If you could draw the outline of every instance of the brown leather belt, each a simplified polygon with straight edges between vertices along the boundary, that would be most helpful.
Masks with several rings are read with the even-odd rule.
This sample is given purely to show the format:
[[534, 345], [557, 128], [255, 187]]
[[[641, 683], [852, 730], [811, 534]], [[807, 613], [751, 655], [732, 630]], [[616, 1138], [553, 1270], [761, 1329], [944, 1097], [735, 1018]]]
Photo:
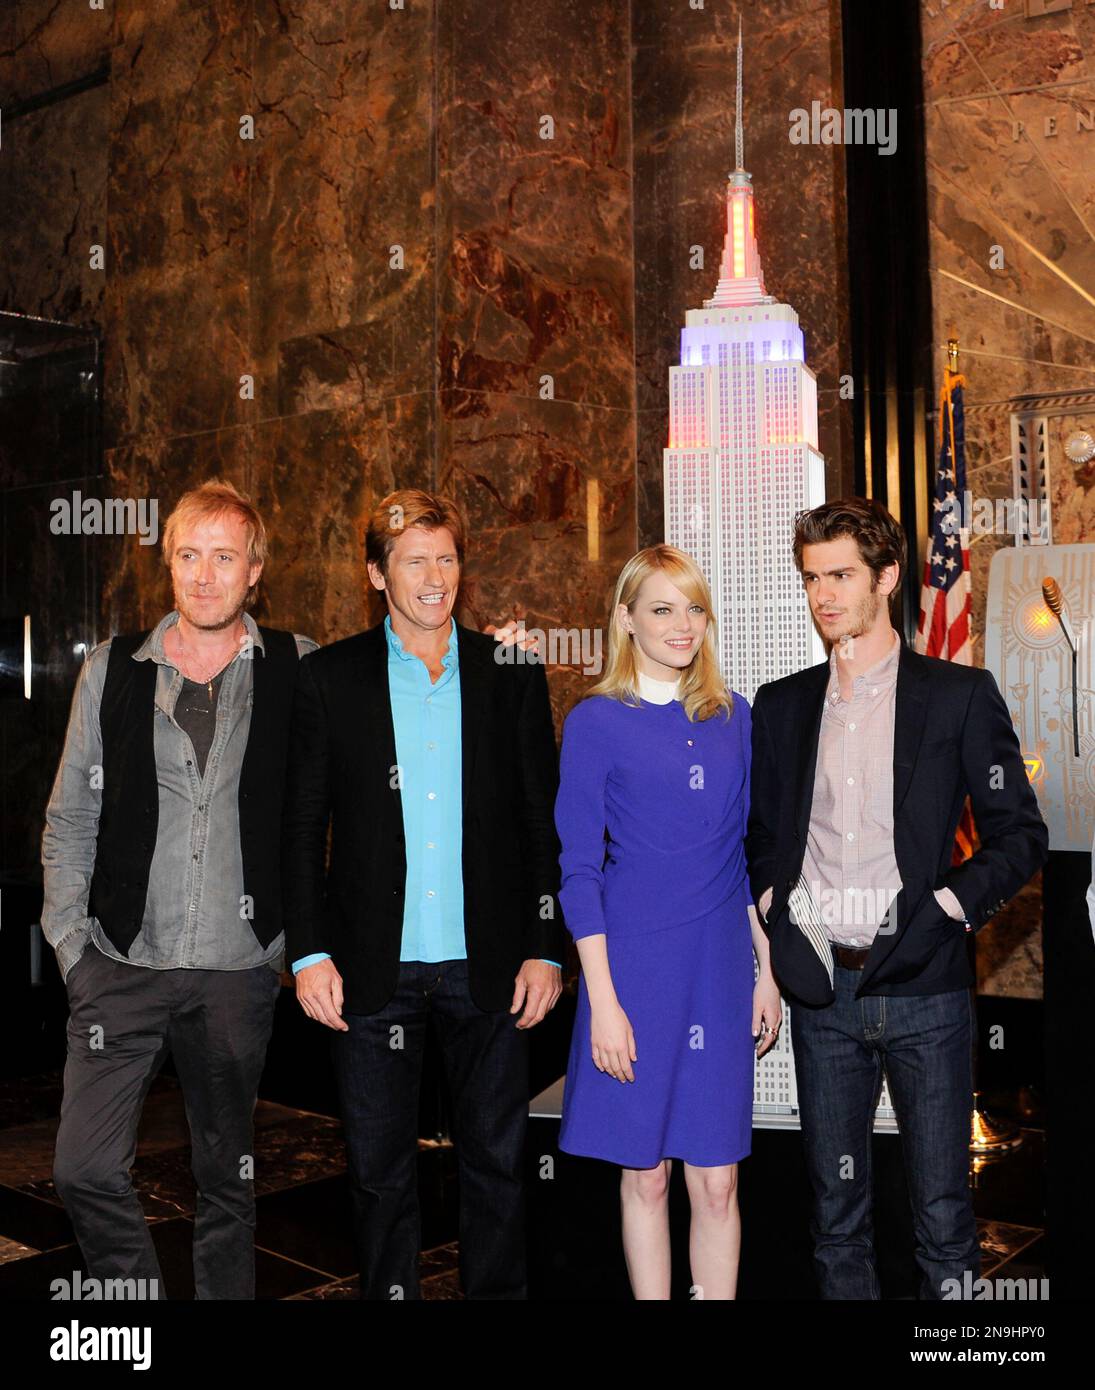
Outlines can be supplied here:
[[856, 948], [830, 943], [834, 959], [843, 968], [860, 971], [864, 968], [870, 948]]

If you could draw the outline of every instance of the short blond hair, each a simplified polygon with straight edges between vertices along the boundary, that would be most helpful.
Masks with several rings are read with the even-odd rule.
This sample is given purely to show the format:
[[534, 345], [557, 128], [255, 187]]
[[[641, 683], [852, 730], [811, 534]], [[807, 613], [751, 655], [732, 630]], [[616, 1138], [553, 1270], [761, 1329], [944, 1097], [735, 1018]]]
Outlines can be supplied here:
[[718, 666], [714, 607], [709, 587], [702, 571], [690, 555], [668, 544], [658, 544], [639, 551], [625, 564], [618, 578], [609, 612], [608, 655], [604, 677], [586, 693], [614, 698], [626, 704], [639, 705], [639, 671], [634, 642], [621, 628], [617, 617], [620, 604], [633, 613], [643, 582], [652, 574], [660, 571], [693, 603], [701, 605], [707, 616], [705, 636], [689, 666], [681, 672], [679, 698], [689, 721], [702, 721], [718, 713], [729, 718], [734, 702]]
[[[165, 525], [163, 536], [163, 556], [165, 565], [170, 569], [178, 532], [183, 527], [199, 521], [210, 520], [229, 512], [236, 514], [243, 522], [247, 533], [247, 555], [249, 565], [265, 564], [268, 546], [266, 529], [261, 516], [249, 498], [240, 493], [232, 483], [222, 479], [211, 479], [184, 493], [172, 511]], [[246, 601], [248, 608], [254, 604], [258, 588], [257, 583], [249, 588]]]

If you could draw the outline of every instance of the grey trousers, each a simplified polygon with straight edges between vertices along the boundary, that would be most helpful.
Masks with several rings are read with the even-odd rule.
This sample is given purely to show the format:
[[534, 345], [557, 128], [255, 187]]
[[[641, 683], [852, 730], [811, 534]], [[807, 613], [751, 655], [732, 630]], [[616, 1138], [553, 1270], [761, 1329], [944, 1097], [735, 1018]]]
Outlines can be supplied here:
[[200, 1299], [252, 1299], [254, 1295], [254, 1251], [253, 1114], [279, 988], [279, 975], [267, 964], [241, 971], [183, 969], [157, 970], [115, 961], [89, 943], [67, 980], [70, 1009], [63, 1101], [53, 1169], [54, 1182], [74, 1228], [91, 1277], [156, 1280], [160, 1298], [165, 1297], [159, 1265], [140, 1202], [130, 1180], [141, 1110], [151, 1084], [170, 1051], [180, 1081], [191, 1138], [192, 1170], [197, 1189], [193, 1257], [196, 1296]]

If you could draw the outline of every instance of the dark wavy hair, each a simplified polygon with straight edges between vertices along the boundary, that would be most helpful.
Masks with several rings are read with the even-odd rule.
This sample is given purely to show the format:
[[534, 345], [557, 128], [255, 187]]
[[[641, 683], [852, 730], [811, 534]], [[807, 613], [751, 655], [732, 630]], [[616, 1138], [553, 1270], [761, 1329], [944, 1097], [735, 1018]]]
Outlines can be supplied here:
[[900, 566], [899, 578], [905, 571], [907, 559], [907, 543], [905, 533], [897, 521], [878, 500], [853, 497], [834, 500], [797, 514], [794, 523], [793, 555], [796, 568], [803, 572], [803, 546], [835, 540], [846, 536], [855, 539], [862, 560], [872, 572], [872, 589], [876, 587], [882, 571], [895, 563]]

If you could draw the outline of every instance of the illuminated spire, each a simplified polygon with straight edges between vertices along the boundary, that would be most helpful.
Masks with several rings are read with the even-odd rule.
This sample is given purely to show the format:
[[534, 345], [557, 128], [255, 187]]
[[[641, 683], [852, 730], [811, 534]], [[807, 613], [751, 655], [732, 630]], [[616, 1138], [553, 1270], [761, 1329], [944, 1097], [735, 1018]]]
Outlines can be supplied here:
[[727, 226], [718, 282], [714, 296], [703, 303], [705, 308], [735, 307], [775, 301], [765, 293], [762, 267], [754, 231], [754, 207], [751, 175], [744, 170], [743, 101], [743, 52], [741, 19], [739, 14], [737, 62], [735, 140], [736, 167], [727, 178]]
[[742, 43], [742, 21], [739, 13], [739, 27], [737, 57], [736, 86], [736, 117], [735, 138], [736, 172], [744, 172], [743, 163], [743, 139], [742, 96], [743, 92]]

